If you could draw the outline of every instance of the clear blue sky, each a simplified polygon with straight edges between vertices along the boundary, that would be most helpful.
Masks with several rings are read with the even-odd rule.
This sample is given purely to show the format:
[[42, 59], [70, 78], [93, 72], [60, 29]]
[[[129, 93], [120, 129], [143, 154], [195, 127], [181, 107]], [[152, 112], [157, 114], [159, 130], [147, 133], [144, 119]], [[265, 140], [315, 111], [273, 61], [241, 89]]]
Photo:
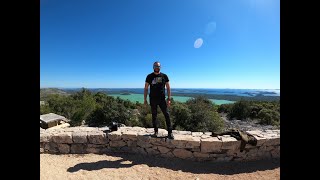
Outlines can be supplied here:
[[93, 0], [40, 0], [40, 87], [133, 88], [144, 88], [146, 75], [153, 71], [152, 66], [154, 61], [160, 61], [162, 66], [161, 71], [169, 76], [171, 88], [217, 88], [280, 89], [280, 0]]

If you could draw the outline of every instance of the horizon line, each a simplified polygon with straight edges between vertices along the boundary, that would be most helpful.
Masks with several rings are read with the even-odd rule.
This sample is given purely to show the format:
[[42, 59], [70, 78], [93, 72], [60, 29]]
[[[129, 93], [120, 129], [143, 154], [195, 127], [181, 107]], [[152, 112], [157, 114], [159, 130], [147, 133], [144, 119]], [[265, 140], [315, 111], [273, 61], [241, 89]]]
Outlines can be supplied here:
[[[40, 87], [40, 89], [48, 88], [65, 89], [83, 89], [81, 88], [90, 89], [145, 89], [142, 87], [125, 87], [127, 88], [119, 87]], [[256, 90], [254, 89], [265, 90], [280, 90], [280, 88], [209, 88], [203, 87], [205, 88], [198, 88], [182, 87], [184, 88], [178, 87], [180, 88], [170, 88], [173, 89], [249, 89]]]

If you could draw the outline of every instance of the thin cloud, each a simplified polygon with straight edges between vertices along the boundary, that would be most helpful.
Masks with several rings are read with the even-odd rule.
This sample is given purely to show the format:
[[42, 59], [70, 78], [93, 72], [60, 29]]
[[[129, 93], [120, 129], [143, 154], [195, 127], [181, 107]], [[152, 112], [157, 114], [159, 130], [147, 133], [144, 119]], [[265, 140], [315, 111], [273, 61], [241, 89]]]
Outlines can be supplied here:
[[202, 38], [198, 38], [194, 43], [194, 48], [200, 48], [202, 46], [203, 42]]
[[209, 35], [215, 32], [217, 26], [216, 22], [212, 22], [208, 23], [205, 30], [205, 34]]

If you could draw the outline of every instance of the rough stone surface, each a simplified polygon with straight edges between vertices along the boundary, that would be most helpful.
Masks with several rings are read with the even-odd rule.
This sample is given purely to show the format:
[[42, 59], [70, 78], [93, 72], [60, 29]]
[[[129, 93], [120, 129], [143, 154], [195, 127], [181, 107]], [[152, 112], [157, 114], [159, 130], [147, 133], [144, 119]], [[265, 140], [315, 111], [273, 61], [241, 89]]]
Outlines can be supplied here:
[[63, 131], [68, 132], [77, 132], [81, 131], [80, 127], [68, 127], [63, 129], [65, 130]]
[[209, 158], [209, 154], [207, 153], [193, 152], [193, 156], [196, 157], [205, 158]]
[[160, 153], [165, 154], [170, 151], [170, 149], [165, 147], [159, 146], [157, 147], [160, 152]]
[[106, 137], [106, 134], [101, 131], [96, 131], [98, 132], [92, 131], [94, 132], [88, 132], [88, 141], [93, 144], [106, 144], [108, 141]]
[[241, 141], [236, 141], [238, 140], [232, 137], [221, 137], [222, 145], [221, 149], [229, 149], [233, 150], [240, 149], [240, 147]]
[[123, 140], [137, 140], [137, 132], [135, 131], [125, 131], [127, 132], [123, 132], [122, 137]]
[[120, 148], [120, 151], [129, 153], [130, 151], [131, 153], [131, 148], [127, 147], [128, 146], [124, 146]]
[[59, 152], [57, 144], [53, 142], [48, 142], [50, 143], [46, 143], [44, 147], [45, 151], [48, 151], [54, 153], [58, 153]]
[[71, 144], [71, 151], [70, 152], [74, 154], [81, 154], [86, 153], [85, 148], [85, 144]]
[[194, 152], [200, 152], [201, 151], [200, 147], [195, 147], [197, 148], [192, 148], [191, 151]]
[[[128, 130], [132, 130], [132, 127], [120, 127], [119, 126], [118, 131], [124, 132]], [[115, 131], [114, 130], [114, 132], [115, 132]]]
[[192, 137], [192, 139], [188, 140], [185, 147], [188, 148], [193, 148], [200, 147], [200, 139], [202, 138], [198, 137]]
[[58, 133], [52, 136], [52, 138], [53, 142], [58, 143], [69, 143], [69, 144], [73, 143], [72, 138], [72, 133], [70, 132], [60, 132], [62, 133]]
[[276, 145], [280, 145], [280, 137], [268, 137], [265, 143], [263, 144], [267, 146]]
[[201, 137], [203, 134], [203, 132], [193, 132], [190, 134], [194, 137]]
[[87, 143], [88, 139], [87, 141], [87, 132], [85, 131], [83, 132], [73, 132], [72, 134], [72, 138], [74, 143]]
[[173, 153], [175, 157], [181, 158], [183, 159], [192, 158], [193, 156], [192, 152], [188, 151], [189, 150], [179, 149], [174, 149], [172, 153]]
[[213, 137], [211, 135], [203, 134], [202, 136], [201, 134], [201, 139], [205, 139]]
[[202, 139], [201, 140], [201, 152], [205, 153], [210, 152], [219, 152], [221, 149], [222, 145], [222, 141], [220, 140], [216, 137], [210, 137], [212, 138]]
[[137, 141], [143, 141], [149, 143], [151, 138], [151, 136], [145, 133], [139, 133], [139, 136], [137, 137]]
[[109, 135], [107, 135], [109, 140], [114, 141], [122, 140], [121, 139], [121, 133], [122, 135], [121, 131], [114, 131], [110, 133], [107, 134]]
[[[174, 138], [175, 139], [170, 141], [170, 143], [175, 146], [173, 147], [180, 148], [186, 148], [187, 143], [190, 143], [187, 145], [191, 148], [192, 148], [194, 144], [195, 148], [196, 146], [200, 145], [200, 138], [196, 138], [191, 136], [192, 135], [175, 135]], [[199, 140], [198, 142], [196, 141]]]
[[134, 128], [133, 126], [130, 130], [137, 132], [145, 132], [146, 130], [146, 128], [134, 126]]
[[144, 148], [138, 147], [136, 149], [138, 153], [145, 155], [147, 155], [147, 153]]
[[178, 131], [178, 134], [183, 135], [191, 135], [192, 134], [191, 131]]
[[58, 148], [60, 153], [64, 154], [68, 154], [70, 151], [70, 146], [67, 144], [58, 144]]
[[167, 143], [165, 138], [150, 138], [150, 143], [154, 145], [159, 145], [166, 146]]
[[161, 154], [162, 157], [169, 158], [173, 158], [174, 156], [172, 152], [169, 152], [165, 154]]
[[105, 145], [89, 144], [87, 144], [86, 151], [88, 153], [100, 154], [100, 153], [104, 152], [107, 148], [107, 146]]
[[41, 133], [40, 136], [40, 142], [50, 142], [52, 136], [48, 133]]
[[271, 151], [271, 156], [274, 158], [279, 158], [280, 156], [280, 152], [277, 150], [275, 149]]
[[104, 148], [108, 146], [104, 145], [92, 144], [91, 144], [87, 144], [87, 147], [90, 148]]
[[159, 154], [159, 151], [156, 150], [152, 148], [146, 148], [146, 150], [149, 156], [150, 155], [155, 155]]
[[127, 143], [128, 147], [133, 147], [131, 148], [137, 147], [137, 141], [128, 141]]
[[126, 145], [126, 142], [125, 142], [121, 140], [119, 141], [110, 141], [109, 145], [110, 143], [110, 147], [122, 147]]
[[57, 133], [64, 132], [64, 129], [60, 128], [62, 129], [54, 129], [48, 128], [50, 129], [46, 129], [45, 133], [46, 131], [46, 133], [55, 134]]
[[80, 130], [83, 131], [91, 132], [95, 131], [99, 131], [99, 128], [97, 127], [81, 127]]
[[254, 135], [254, 136], [257, 140], [257, 145], [255, 146], [262, 146], [267, 140], [267, 138], [261, 137]]
[[152, 147], [152, 144], [148, 143], [150, 142], [141, 141], [137, 141], [137, 144], [139, 147], [146, 148]]
[[[151, 133], [149, 134], [154, 133], [154, 128], [146, 128], [146, 133]], [[174, 130], [173, 129], [173, 131], [174, 131]]]

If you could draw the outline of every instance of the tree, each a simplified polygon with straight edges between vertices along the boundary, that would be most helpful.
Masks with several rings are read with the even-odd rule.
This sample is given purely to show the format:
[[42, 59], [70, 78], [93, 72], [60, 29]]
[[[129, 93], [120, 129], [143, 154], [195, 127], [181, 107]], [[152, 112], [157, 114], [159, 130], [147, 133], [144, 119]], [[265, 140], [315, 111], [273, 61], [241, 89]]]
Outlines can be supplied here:
[[187, 130], [194, 131], [199, 131], [206, 132], [204, 131], [218, 132], [222, 131], [223, 127], [224, 127], [224, 123], [222, 119], [219, 115], [215, 107], [211, 101], [205, 97], [201, 96], [199, 96], [191, 99], [186, 102], [186, 103], [191, 112], [191, 117], [185, 126]]
[[80, 98], [82, 99], [78, 99], [78, 98], [74, 100], [74, 103], [76, 107], [76, 109], [74, 113], [72, 115], [70, 124], [73, 126], [78, 126], [82, 124], [82, 121], [85, 121], [89, 115], [90, 114], [95, 110], [96, 102], [94, 98], [91, 94], [85, 94]]
[[280, 113], [277, 112], [277, 111], [269, 109], [263, 109], [259, 112], [258, 116], [260, 120], [260, 123], [263, 124], [278, 126], [280, 125]]
[[171, 111], [171, 114], [170, 112], [173, 128], [174, 129], [176, 129], [178, 127], [183, 128], [183, 129], [187, 127], [187, 125], [191, 120], [191, 112], [187, 105], [185, 103], [181, 103], [177, 102], [170, 107]]
[[51, 113], [51, 109], [50, 109], [49, 105], [41, 105], [40, 108], [40, 115], [45, 114]]
[[236, 102], [231, 109], [230, 113], [228, 115], [229, 119], [233, 119], [234, 118], [242, 120], [247, 120], [249, 118], [251, 111], [249, 102], [244, 100], [239, 100], [241, 101]]
[[78, 100], [80, 100], [84, 98], [84, 97], [88, 97], [92, 95], [92, 92], [91, 94], [90, 90], [83, 88], [82, 87], [81, 91], [79, 91], [72, 95], [73, 99]]
[[109, 125], [110, 123], [110, 121], [106, 115], [104, 109], [100, 107], [97, 108], [87, 117], [86, 122], [89, 126], [98, 126]]
[[111, 103], [103, 103], [103, 105], [102, 106], [98, 106], [97, 109], [92, 112], [88, 117], [86, 121], [89, 126], [105, 126], [110, 124], [111, 122], [115, 122], [124, 124], [128, 121], [130, 120], [130, 110], [124, 107], [124, 105], [120, 103], [117, 103], [117, 101], [115, 101]]
[[233, 106], [233, 104], [223, 104], [219, 105], [219, 106], [217, 110], [219, 113], [230, 113]]

